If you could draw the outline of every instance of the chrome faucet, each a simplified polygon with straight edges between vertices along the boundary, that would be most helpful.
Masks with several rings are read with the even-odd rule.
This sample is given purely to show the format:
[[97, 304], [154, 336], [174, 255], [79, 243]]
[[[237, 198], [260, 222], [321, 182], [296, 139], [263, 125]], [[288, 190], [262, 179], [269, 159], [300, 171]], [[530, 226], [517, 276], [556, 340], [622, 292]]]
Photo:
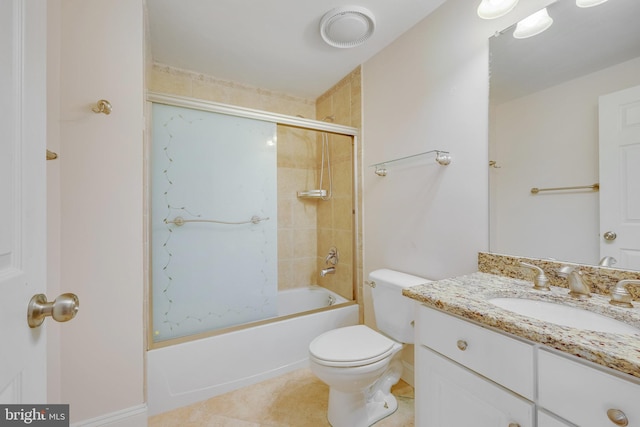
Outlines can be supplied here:
[[319, 276], [324, 277], [328, 274], [335, 274], [335, 267], [327, 267], [329, 268], [322, 269]]
[[626, 285], [632, 284], [636, 285], [640, 285], [640, 280], [631, 280], [627, 279], [618, 281], [614, 287], [611, 292], [611, 297], [610, 304], [631, 308], [634, 306], [631, 303], [631, 295], [626, 288]]
[[532, 264], [527, 263], [523, 262], [519, 262], [519, 266], [525, 267], [537, 273], [537, 274], [534, 278], [534, 289], [541, 290], [550, 290], [549, 281], [544, 272], [541, 268]]
[[602, 267], [609, 267], [616, 263], [617, 261], [614, 257], [610, 256], [605, 256], [600, 260], [598, 265]]
[[573, 266], [562, 266], [558, 271], [558, 276], [568, 279], [569, 291], [570, 289], [569, 295], [575, 298], [580, 299], [585, 299], [591, 297], [590, 292], [590, 288], [583, 282], [582, 277], [582, 273], [577, 267]]

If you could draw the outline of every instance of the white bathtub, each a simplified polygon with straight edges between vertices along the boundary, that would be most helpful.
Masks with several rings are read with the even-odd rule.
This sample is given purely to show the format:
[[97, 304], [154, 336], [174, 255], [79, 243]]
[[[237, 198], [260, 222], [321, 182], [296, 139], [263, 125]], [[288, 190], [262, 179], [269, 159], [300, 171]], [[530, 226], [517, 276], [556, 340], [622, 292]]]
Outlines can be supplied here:
[[[149, 415], [153, 415], [203, 400], [298, 369], [308, 366], [308, 348], [310, 341], [325, 331], [358, 323], [358, 306], [354, 304], [328, 310], [311, 313], [206, 338], [148, 351], [147, 356], [147, 386]], [[325, 307], [332, 301], [336, 305], [347, 300], [323, 288], [312, 286], [279, 292], [278, 299], [280, 316]]]

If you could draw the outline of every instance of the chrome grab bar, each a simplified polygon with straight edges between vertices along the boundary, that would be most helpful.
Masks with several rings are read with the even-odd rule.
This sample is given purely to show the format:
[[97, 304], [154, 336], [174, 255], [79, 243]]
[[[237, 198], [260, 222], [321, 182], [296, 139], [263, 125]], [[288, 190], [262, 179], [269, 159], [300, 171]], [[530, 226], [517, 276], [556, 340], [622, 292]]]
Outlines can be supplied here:
[[181, 226], [187, 223], [193, 222], [208, 223], [215, 223], [229, 225], [253, 224], [257, 224], [263, 221], [269, 220], [271, 218], [267, 217], [261, 218], [257, 216], [252, 216], [249, 220], [245, 221], [237, 222], [231, 222], [215, 220], [193, 219], [185, 219], [179, 216], [171, 220], [164, 219], [165, 224], [174, 224], [177, 226]]

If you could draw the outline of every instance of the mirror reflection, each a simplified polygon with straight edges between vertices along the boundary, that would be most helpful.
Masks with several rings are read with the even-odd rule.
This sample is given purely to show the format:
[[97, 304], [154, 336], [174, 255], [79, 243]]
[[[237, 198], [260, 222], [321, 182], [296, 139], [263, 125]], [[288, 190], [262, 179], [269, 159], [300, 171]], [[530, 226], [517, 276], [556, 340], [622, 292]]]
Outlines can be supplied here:
[[513, 38], [514, 26], [490, 38], [490, 133], [489, 138], [490, 214], [490, 248], [492, 252], [596, 265], [603, 259], [614, 267], [640, 270], [640, 126], [640, 25], [636, 24], [640, 13], [640, 2], [628, 0], [610, 0], [595, 7], [581, 8], [572, 0], [563, 0], [551, 4], [547, 10], [554, 23], [545, 31], [528, 39]]

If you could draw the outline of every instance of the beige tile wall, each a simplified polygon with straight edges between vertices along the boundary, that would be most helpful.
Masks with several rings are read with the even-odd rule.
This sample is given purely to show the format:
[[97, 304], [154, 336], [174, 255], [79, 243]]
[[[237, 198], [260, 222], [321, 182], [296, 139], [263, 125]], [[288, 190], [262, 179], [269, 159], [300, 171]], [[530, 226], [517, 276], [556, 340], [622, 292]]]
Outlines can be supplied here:
[[[297, 199], [296, 191], [318, 188], [321, 162], [321, 133], [278, 125], [278, 247], [279, 289], [285, 289], [315, 284], [321, 284], [348, 298], [352, 298], [354, 276], [361, 278], [361, 266], [362, 252], [358, 244], [354, 263], [353, 235], [354, 229], [352, 170], [353, 165], [351, 138], [330, 134], [331, 157], [333, 176], [333, 195], [330, 201]], [[156, 92], [189, 97], [294, 116], [322, 119], [332, 115], [335, 123], [356, 127], [361, 126], [360, 99], [360, 68], [356, 69], [317, 100], [307, 100], [221, 80], [200, 74], [155, 64], [148, 74], [148, 90]], [[319, 270], [325, 267], [324, 258], [332, 245], [339, 249], [340, 258], [336, 274], [320, 278]], [[361, 230], [356, 241], [361, 242]]]

